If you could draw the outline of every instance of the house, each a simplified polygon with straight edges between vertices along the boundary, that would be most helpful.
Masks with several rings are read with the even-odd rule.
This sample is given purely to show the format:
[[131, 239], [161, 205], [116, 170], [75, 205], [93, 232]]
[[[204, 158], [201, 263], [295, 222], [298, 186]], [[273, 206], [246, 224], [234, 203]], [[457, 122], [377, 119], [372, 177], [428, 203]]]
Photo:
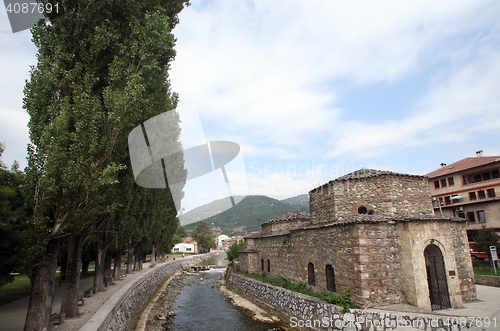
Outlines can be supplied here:
[[500, 234], [500, 156], [483, 156], [483, 151], [477, 151], [475, 157], [469, 157], [448, 165], [443, 163], [440, 168], [427, 174], [431, 195], [433, 199], [433, 207], [436, 214], [463, 218], [467, 219], [467, 233], [470, 241], [474, 241], [474, 233], [483, 228], [491, 228]]
[[464, 302], [474, 300], [476, 296], [474, 277], [465, 228], [465, 219], [434, 214], [427, 177], [364, 168], [329, 182], [310, 191], [310, 215], [301, 211], [293, 211], [262, 224], [262, 231], [245, 236], [245, 247], [240, 253], [239, 269], [253, 273], [264, 273], [274, 276], [280, 276], [295, 282], [303, 282], [316, 291], [342, 292], [348, 288], [354, 301], [362, 307], [375, 307], [394, 304], [406, 303], [428, 310], [462, 307]]
[[171, 252], [174, 253], [192, 253], [196, 254], [198, 253], [198, 249], [197, 244], [189, 243], [178, 243], [172, 248]]

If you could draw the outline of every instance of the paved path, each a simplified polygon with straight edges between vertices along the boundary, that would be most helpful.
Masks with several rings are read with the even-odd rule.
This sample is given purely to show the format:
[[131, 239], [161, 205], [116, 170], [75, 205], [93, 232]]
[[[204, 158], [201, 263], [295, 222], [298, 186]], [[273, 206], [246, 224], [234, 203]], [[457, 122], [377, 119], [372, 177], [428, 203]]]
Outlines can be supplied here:
[[[80, 318], [66, 319], [62, 326], [54, 326], [51, 330], [63, 330], [67, 331], [78, 330], [86, 323], [109, 298], [126, 284], [132, 281], [145, 272], [149, 270], [149, 263], [145, 263], [142, 270], [129, 274], [120, 280], [117, 280], [104, 291], [94, 294], [90, 297], [85, 298], [84, 306], [79, 306]], [[22, 299], [0, 307], [0, 331], [22, 331], [24, 327], [29, 301], [29, 296]], [[53, 308], [53, 313], [60, 312], [61, 299], [64, 287], [64, 284], [59, 288], [56, 284]], [[93, 286], [93, 277], [85, 278], [80, 281], [80, 291], [82, 294], [84, 290]], [[157, 263], [157, 267], [164, 264], [165, 263]]]
[[[454, 316], [461, 317], [466, 317], [469, 322], [472, 322], [473, 326], [478, 326], [468, 329], [472, 331], [487, 330], [500, 330], [500, 288], [480, 285], [476, 285], [477, 295], [478, 300], [473, 302], [465, 303], [463, 308], [449, 309], [434, 311], [430, 313], [424, 310], [414, 306], [401, 304], [382, 307], [373, 310], [384, 311], [390, 311], [395, 314], [402, 313], [411, 313], [442, 316], [450, 316], [450, 322]], [[489, 323], [488, 327], [484, 326]]]

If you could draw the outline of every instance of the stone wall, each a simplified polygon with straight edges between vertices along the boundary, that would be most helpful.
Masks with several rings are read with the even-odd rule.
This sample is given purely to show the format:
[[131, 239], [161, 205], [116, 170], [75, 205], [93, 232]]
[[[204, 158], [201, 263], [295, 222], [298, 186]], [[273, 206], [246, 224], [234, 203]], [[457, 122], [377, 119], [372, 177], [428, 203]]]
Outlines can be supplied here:
[[[475, 284], [484, 285], [489, 286], [500, 287], [500, 276], [480, 275], [475, 275]], [[496, 271], [500, 273], [500, 271], [498, 270]]]
[[341, 221], [359, 213], [358, 208], [365, 208], [365, 213], [371, 213], [383, 215], [424, 214], [433, 214], [433, 210], [427, 178], [423, 176], [397, 174], [384, 171], [382, 174], [365, 178], [361, 177], [354, 180], [346, 179], [339, 179], [330, 182], [309, 192], [310, 198], [311, 219], [313, 224]]
[[270, 309], [292, 327], [301, 330], [328, 330], [363, 331], [373, 330], [382, 331], [390, 331], [400, 327], [413, 327], [418, 330], [443, 331], [456, 331], [465, 330], [470, 327], [470, 321], [466, 318], [454, 318], [431, 315], [360, 310], [354, 308], [344, 314], [342, 308], [322, 301], [318, 299], [260, 282], [238, 274], [231, 273], [227, 281], [228, 288], [244, 296], [264, 308]]
[[136, 320], [150, 297], [165, 280], [180, 271], [183, 266], [189, 266], [197, 264], [209, 257], [206, 255], [185, 257], [184, 259], [178, 259], [145, 271], [143, 275], [129, 284], [125, 284], [122, 289], [113, 295], [94, 315], [79, 331], [107, 331], [118, 330], [116, 331], [130, 330], [134, 327]]

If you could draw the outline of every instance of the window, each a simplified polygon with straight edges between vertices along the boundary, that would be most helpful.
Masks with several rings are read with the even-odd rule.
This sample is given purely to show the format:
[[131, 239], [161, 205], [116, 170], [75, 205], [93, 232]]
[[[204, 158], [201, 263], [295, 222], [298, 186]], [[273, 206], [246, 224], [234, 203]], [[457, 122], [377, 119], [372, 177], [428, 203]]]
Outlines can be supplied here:
[[189, 248], [186, 248], [186, 251], [191, 251], [193, 249]]
[[494, 170], [496, 171], [492, 171], [492, 177], [496, 179], [496, 178], [500, 178], [500, 171], [498, 170]]
[[485, 192], [484, 190], [480, 190], [479, 192], [478, 190], [478, 195], [479, 199], [485, 199], [486, 197]]
[[308, 266], [308, 285], [314, 286], [316, 285], [315, 280], [315, 276], [314, 265], [313, 263], [309, 263]]
[[457, 216], [461, 218], [465, 218], [465, 213], [462, 211], [458, 211], [457, 214]]
[[475, 200], [477, 199], [476, 194], [476, 192], [469, 192], [469, 200]]
[[446, 196], [445, 199], [445, 205], [447, 205], [451, 204], [450, 196]]
[[447, 185], [446, 179], [442, 179], [441, 182], [441, 187], [446, 187]]
[[464, 176], [466, 175], [462, 176], [463, 184], [468, 184], [469, 183], [468, 176]]
[[440, 187], [439, 182], [437, 179], [435, 182], [434, 180], [434, 187], [437, 189]]
[[475, 223], [475, 221], [476, 223], [475, 216], [474, 212], [467, 212], [467, 219], [469, 223]]
[[270, 260], [267, 260], [267, 271], [270, 272]]
[[474, 175], [474, 182], [480, 182], [482, 181], [482, 177], [481, 174], [477, 174], [479, 175]]
[[261, 259], [261, 271], [264, 271], [264, 259]]
[[492, 198], [496, 196], [495, 193], [495, 192], [494, 188], [490, 188], [492, 189], [487, 189], [487, 196], [490, 198]]
[[448, 180], [448, 184], [449, 186], [453, 186], [454, 184], [454, 178], [453, 177], [449, 177]]
[[484, 211], [477, 211], [477, 213], [478, 219], [480, 223], [485, 223], [486, 221], [485, 215]]
[[482, 173], [483, 180], [490, 180], [491, 178], [491, 177], [490, 173], [484, 173], [483, 175]]
[[358, 214], [367, 214], [368, 211], [366, 207], [364, 206], [360, 206], [357, 211], [358, 211]]
[[334, 271], [333, 267], [330, 265], [326, 265], [325, 272], [326, 270], [326, 276], [327, 290], [329, 291], [336, 292], [336, 288]]
[[179, 248], [174, 248], [174, 252], [178, 252], [179, 250]]

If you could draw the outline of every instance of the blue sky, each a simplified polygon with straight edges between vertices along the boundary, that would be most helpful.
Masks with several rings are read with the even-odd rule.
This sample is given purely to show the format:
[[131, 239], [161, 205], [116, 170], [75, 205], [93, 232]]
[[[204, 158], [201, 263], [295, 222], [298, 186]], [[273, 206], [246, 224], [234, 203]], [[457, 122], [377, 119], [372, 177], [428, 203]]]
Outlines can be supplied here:
[[[173, 90], [179, 93], [182, 106], [196, 106], [207, 140], [227, 140], [239, 143], [246, 170], [228, 170], [233, 191], [267, 195], [280, 199], [304, 193], [322, 183], [363, 167], [423, 175], [438, 168], [441, 162], [450, 163], [469, 156], [482, 149], [485, 155], [500, 155], [500, 2], [496, 1], [292, 1], [194, 1], [179, 15], [180, 23], [174, 32], [177, 38], [177, 56], [170, 75]], [[28, 118], [22, 107], [22, 90], [30, 65], [35, 63], [36, 49], [31, 45], [29, 32], [10, 33], [6, 12], [0, 10], [0, 86], [1, 110], [0, 141], [7, 143], [3, 161], [9, 164], [15, 159], [25, 166]], [[223, 196], [224, 192], [215, 191], [199, 183], [189, 188], [189, 201], [183, 201], [186, 210]]]

